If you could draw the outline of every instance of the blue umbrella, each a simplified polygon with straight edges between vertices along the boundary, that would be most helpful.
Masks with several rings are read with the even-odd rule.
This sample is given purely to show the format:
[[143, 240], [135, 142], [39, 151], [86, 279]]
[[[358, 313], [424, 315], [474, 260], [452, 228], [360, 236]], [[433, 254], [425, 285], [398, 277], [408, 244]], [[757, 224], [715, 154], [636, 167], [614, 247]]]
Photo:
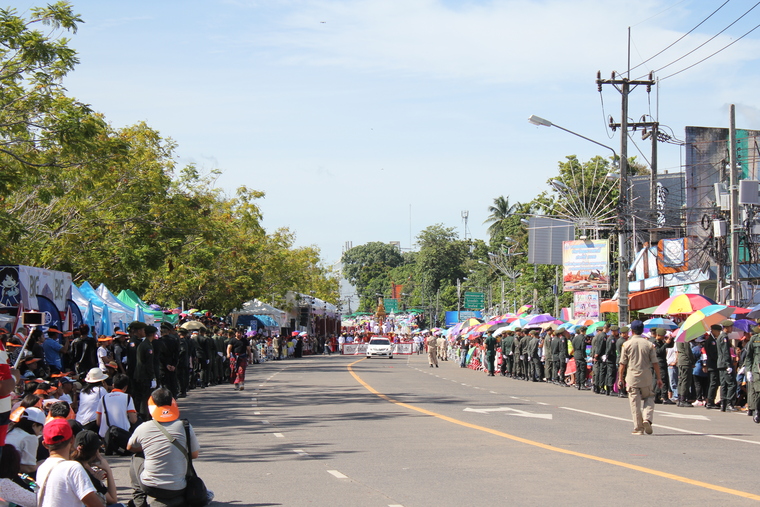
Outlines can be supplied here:
[[113, 335], [113, 327], [110, 316], [110, 311], [107, 306], [104, 306], [100, 321], [99, 322], [97, 331], [98, 335], [102, 335], [109, 336]]
[[656, 318], [649, 319], [644, 322], [644, 327], [649, 329], [658, 328], [673, 330], [678, 328], [678, 326], [673, 320], [658, 317]]
[[746, 332], [751, 332], [751, 327], [757, 325], [757, 322], [747, 319], [739, 319], [734, 322], [734, 328], [741, 331]]
[[145, 323], [145, 316], [142, 308], [138, 303], [135, 307], [135, 310], [133, 320]]
[[83, 322], [89, 326], [92, 330], [95, 326], [95, 313], [92, 301], [88, 301], [88, 303], [85, 314], [83, 317]]

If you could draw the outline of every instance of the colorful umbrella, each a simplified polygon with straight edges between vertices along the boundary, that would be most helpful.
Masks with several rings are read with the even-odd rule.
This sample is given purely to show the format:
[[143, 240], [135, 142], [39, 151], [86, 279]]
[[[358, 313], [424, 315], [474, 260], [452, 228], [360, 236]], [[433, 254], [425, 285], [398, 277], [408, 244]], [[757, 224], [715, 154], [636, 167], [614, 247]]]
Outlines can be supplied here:
[[593, 319], [585, 318], [586, 317], [581, 317], [570, 321], [573, 324], [577, 326], [589, 326], [597, 322]]
[[476, 325], [481, 324], [481, 321], [475, 318], [469, 318], [462, 322], [462, 328], [468, 327]]
[[541, 314], [532, 316], [528, 321], [528, 326], [534, 326], [542, 324], [548, 322], [552, 322], [557, 319], [547, 313]]
[[522, 328], [526, 326], [528, 321], [526, 320], [528, 319], [518, 319], [509, 324], [506, 329], [510, 330], [514, 330], [518, 327]]
[[733, 312], [733, 308], [722, 305], [710, 305], [696, 311], [686, 319], [677, 333], [676, 332], [675, 342], [686, 342], [691, 341], [703, 335], [714, 324], [718, 324], [730, 316]]
[[644, 327], [650, 329], [658, 328], [662, 328], [671, 330], [679, 328], [678, 326], [673, 320], [658, 317], [656, 318], [652, 318], [644, 321]]
[[745, 316], [745, 318], [753, 319], [760, 318], [760, 304], [749, 309], [750, 311]]
[[524, 305], [520, 307], [517, 311], [516, 314], [519, 315], [526, 312], [531, 308], [532, 308], [532, 305], [528, 304], [529, 305]]
[[595, 333], [605, 325], [605, 321], [598, 321], [600, 322], [595, 322], [588, 326], [586, 332], [588, 334]]
[[668, 298], [663, 302], [651, 313], [660, 315], [669, 314], [667, 315], [686, 314], [690, 314], [705, 307], [712, 305], [716, 305], [716, 302], [711, 299], [699, 294], [682, 294]]

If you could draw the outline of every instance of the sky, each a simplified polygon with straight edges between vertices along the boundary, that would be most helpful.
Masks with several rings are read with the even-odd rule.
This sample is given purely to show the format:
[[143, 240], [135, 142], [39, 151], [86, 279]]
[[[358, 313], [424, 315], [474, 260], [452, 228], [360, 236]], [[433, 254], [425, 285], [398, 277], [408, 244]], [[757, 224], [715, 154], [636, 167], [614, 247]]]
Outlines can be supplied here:
[[[296, 234], [296, 246], [317, 245], [326, 265], [338, 262], [346, 241], [356, 246], [372, 241], [400, 241], [402, 249], [415, 249], [416, 234], [430, 225], [442, 224], [464, 234], [462, 212], [468, 211], [468, 236], [487, 240], [488, 207], [502, 194], [512, 202], [527, 202], [544, 190], [566, 156], [577, 155], [582, 161], [611, 152], [556, 128], [532, 126], [526, 119], [533, 114], [619, 150], [621, 135], [606, 128], [609, 116], [620, 122], [621, 95], [608, 85], [599, 93], [595, 81], [597, 70], [605, 78], [627, 71], [630, 26], [630, 78], [643, 78], [652, 70], [659, 81], [650, 94], [641, 86], [630, 94], [629, 116], [634, 122], [649, 114], [683, 140], [685, 126], [727, 127], [729, 104], [736, 104], [738, 128], [760, 129], [760, 94], [756, 91], [760, 70], [760, 29], [736, 41], [758, 24], [760, 6], [740, 19], [756, 2], [731, 0], [705, 21], [724, 1], [684, 0], [472, 0], [160, 0], [80, 0], [71, 2], [85, 22], [69, 39], [82, 63], [63, 81], [70, 94], [101, 112], [116, 128], [143, 121], [177, 143], [178, 164], [196, 164], [202, 171], [221, 170], [216, 184], [232, 196], [240, 184], [266, 192], [260, 203], [266, 230], [288, 227]], [[683, 163], [683, 148], [660, 144], [659, 171], [680, 171]], [[18, 0], [12, 6], [23, 14], [41, 2]], [[690, 69], [670, 76], [732, 43], [730, 47]], [[649, 144], [633, 133], [632, 138], [648, 158]], [[632, 144], [628, 153], [646, 161]]]

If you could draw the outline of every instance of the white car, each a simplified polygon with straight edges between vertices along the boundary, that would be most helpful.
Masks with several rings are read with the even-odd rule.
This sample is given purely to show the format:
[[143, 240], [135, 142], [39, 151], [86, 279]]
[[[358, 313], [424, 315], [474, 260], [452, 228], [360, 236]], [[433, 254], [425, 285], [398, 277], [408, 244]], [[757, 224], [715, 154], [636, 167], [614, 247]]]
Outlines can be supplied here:
[[368, 359], [374, 356], [383, 356], [391, 359], [393, 358], [393, 354], [392, 350], [393, 346], [388, 338], [376, 337], [372, 337], [367, 347], [366, 356]]

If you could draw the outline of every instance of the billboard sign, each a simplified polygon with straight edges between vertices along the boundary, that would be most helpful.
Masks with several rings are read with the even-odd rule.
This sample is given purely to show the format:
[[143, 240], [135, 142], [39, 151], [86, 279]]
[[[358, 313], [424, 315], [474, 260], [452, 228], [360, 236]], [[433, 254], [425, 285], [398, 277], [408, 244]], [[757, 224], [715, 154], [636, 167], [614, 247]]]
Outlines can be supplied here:
[[578, 291], [573, 293], [574, 299], [573, 314], [574, 318], [585, 318], [598, 320], [600, 315], [600, 310], [599, 293], [595, 291]]
[[609, 262], [609, 240], [578, 240], [563, 242], [563, 277], [564, 291], [610, 290]]

